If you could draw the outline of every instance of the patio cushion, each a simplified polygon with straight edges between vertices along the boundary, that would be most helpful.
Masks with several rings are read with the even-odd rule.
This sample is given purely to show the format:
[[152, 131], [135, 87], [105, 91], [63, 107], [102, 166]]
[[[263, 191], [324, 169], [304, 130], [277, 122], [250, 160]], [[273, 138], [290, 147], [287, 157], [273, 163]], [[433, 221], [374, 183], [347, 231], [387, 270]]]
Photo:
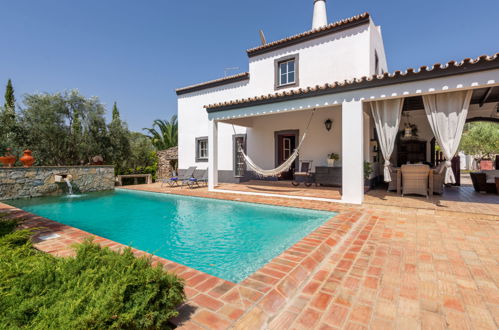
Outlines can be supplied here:
[[486, 182], [489, 183], [494, 183], [495, 185], [495, 178], [498, 177], [499, 177], [499, 170], [485, 170], [481, 172], [486, 174]]

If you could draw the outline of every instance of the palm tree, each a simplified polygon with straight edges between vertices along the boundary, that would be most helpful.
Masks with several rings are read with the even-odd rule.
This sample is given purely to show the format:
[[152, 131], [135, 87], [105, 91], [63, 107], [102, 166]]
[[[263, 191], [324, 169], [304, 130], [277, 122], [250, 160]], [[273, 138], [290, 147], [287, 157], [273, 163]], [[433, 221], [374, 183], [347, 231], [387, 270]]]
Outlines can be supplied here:
[[156, 119], [153, 123], [153, 128], [144, 128], [149, 134], [148, 136], [153, 144], [157, 150], [164, 150], [178, 145], [178, 127], [177, 116], [173, 115], [170, 120], [171, 121]]

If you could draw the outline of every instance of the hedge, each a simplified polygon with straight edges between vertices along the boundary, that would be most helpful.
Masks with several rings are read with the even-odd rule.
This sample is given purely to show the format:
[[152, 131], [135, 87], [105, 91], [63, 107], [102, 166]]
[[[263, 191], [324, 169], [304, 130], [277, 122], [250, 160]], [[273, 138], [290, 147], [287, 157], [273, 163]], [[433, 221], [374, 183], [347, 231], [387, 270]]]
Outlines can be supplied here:
[[183, 282], [174, 275], [165, 272], [159, 267], [152, 267], [150, 258], [136, 258], [129, 248], [120, 254], [89, 241], [76, 245], [76, 257], [58, 258], [34, 249], [30, 240], [32, 233], [26, 230], [14, 230], [16, 222], [0, 220], [0, 324], [6, 328], [52, 329], [99, 329], [108, 328], [131, 329], [161, 329], [168, 328], [168, 320], [178, 315], [176, 308], [184, 301]]

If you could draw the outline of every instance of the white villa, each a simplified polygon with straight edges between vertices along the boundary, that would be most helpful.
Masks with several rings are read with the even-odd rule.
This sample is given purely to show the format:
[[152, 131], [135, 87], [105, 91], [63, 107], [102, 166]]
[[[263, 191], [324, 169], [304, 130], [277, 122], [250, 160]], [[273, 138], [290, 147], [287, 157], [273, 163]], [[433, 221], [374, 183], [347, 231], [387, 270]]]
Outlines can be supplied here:
[[[427, 162], [434, 165], [435, 141], [442, 149], [447, 162], [443, 162], [442, 171], [450, 171], [450, 161], [456, 152], [465, 122], [478, 118], [499, 121], [499, 54], [415, 69], [389, 73], [381, 29], [367, 13], [332, 23], [327, 22], [325, 0], [313, 0], [314, 12], [312, 29], [303, 33], [269, 43], [262, 39], [262, 45], [247, 50], [249, 68], [247, 72], [178, 89], [179, 155], [179, 167], [181, 171], [193, 166], [199, 169], [208, 169], [208, 186], [211, 191], [224, 191], [220, 183], [240, 183], [260, 177], [245, 164], [244, 156], [236, 147], [241, 144], [246, 155], [263, 170], [276, 168], [290, 157], [299, 145], [304, 133], [307, 133], [291, 170], [299, 170], [301, 160], [311, 161], [313, 173], [326, 168], [328, 155], [334, 152], [340, 156], [333, 168], [325, 169], [341, 189], [341, 202], [360, 204], [364, 197], [364, 162], [372, 163], [375, 170], [369, 179], [384, 176], [385, 170], [410, 162]], [[279, 178], [289, 180], [293, 173], [283, 172]], [[400, 141], [401, 132], [414, 138]], [[273, 195], [263, 192], [240, 192], [247, 194]], [[406, 142], [412, 146], [404, 149], [399, 146]], [[418, 130], [403, 131], [410, 125]]]

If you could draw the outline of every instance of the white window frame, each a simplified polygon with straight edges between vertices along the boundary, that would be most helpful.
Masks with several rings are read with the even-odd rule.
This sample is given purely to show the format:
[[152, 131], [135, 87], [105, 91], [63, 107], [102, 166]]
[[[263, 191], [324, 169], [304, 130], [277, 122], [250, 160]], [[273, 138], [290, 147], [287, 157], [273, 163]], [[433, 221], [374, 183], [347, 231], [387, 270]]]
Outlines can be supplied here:
[[[275, 60], [275, 89], [286, 88], [299, 85], [299, 54], [292, 55], [276, 59]], [[293, 63], [293, 70], [290, 70], [290, 63]], [[291, 82], [289, 78], [292, 73], [293, 75], [293, 79]], [[282, 78], [286, 78], [284, 82], [282, 82]]]
[[[287, 61], [281, 62], [279, 64], [279, 86], [283, 86], [295, 84], [296, 80], [296, 63], [295, 59], [292, 59]], [[290, 70], [290, 66], [291, 62], [293, 65], [293, 70]], [[290, 79], [290, 75], [293, 74], [293, 78], [292, 82]], [[283, 82], [283, 78], [285, 78], [285, 82]], [[283, 72], [283, 69], [285, 69], [285, 72]]]

